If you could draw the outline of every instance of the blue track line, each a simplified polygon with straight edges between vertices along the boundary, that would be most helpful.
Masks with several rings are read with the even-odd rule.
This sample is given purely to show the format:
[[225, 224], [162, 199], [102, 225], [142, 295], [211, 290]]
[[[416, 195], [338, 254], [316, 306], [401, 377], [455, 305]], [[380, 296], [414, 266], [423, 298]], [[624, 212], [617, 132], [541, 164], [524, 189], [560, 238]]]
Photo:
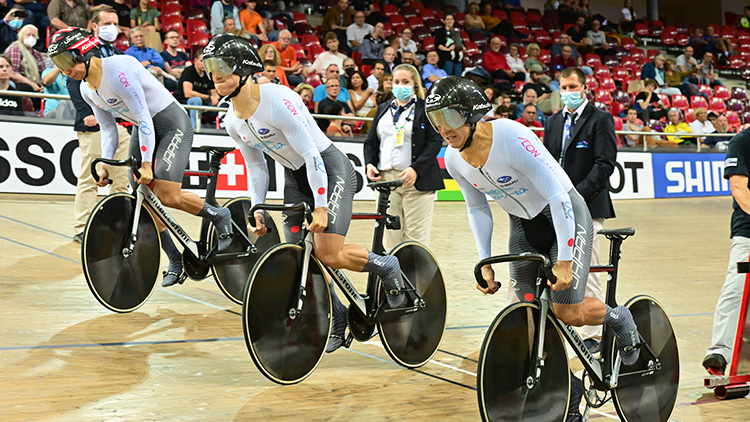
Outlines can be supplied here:
[[34, 228], [51, 233], [57, 235], [61, 236], [68, 239], [72, 240], [74, 238], [71, 236], [60, 233], [35, 225], [18, 220], [2, 215], [0, 215], [0, 217], [21, 224]]
[[55, 349], [84, 348], [90, 347], [131, 346], [166, 344], [199, 343], [207, 342], [232, 341], [245, 340], [241, 337], [233, 337], [229, 338], [218, 338], [196, 339], [171, 340], [153, 341], [129, 342], [118, 342], [100, 343], [78, 344], [56, 345], [19, 346], [0, 347], [0, 351], [15, 350]]
[[42, 249], [26, 244], [7, 238], [3, 236], [0, 236], [0, 239], [26, 247], [44, 253], [63, 259], [80, 265], [81, 263], [80, 261], [74, 260]]

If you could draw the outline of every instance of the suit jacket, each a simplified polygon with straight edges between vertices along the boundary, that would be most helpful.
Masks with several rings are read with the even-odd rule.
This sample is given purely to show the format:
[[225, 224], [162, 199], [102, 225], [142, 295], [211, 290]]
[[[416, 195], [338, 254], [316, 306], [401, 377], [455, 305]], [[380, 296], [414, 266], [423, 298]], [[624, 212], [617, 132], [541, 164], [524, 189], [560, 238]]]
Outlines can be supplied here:
[[[611, 218], [615, 215], [608, 188], [608, 180], [614, 169], [616, 159], [617, 145], [613, 119], [610, 113], [598, 109], [589, 102], [571, 130], [571, 141], [565, 153], [563, 167], [577, 190], [586, 201], [592, 218]], [[565, 118], [562, 110], [549, 117], [545, 125], [544, 138], [544, 144], [553, 156], [559, 161], [561, 155]]]
[[[411, 138], [412, 148], [412, 161], [411, 166], [417, 173], [415, 188], [420, 191], [432, 191], [445, 189], [437, 159], [438, 154], [442, 146], [442, 138], [434, 129], [427, 119], [425, 112], [425, 105], [424, 100], [418, 98], [415, 107], [414, 119]], [[379, 163], [380, 147], [380, 140], [377, 134], [377, 127], [380, 120], [389, 111], [391, 100], [379, 105], [364, 144], [364, 155], [365, 165], [371, 164], [377, 167]]]

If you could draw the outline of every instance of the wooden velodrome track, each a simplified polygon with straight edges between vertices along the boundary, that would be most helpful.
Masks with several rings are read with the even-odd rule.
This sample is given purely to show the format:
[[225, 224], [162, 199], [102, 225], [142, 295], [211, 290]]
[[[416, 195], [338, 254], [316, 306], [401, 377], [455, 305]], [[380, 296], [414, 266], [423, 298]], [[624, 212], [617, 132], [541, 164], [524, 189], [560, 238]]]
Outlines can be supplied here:
[[[79, 244], [72, 242], [73, 213], [71, 196], [0, 195], [0, 420], [123, 421], [144, 420], [208, 420], [379, 421], [478, 420], [475, 386], [476, 358], [487, 326], [506, 302], [506, 286], [492, 298], [474, 290], [471, 272], [477, 257], [463, 203], [437, 203], [431, 246], [443, 269], [448, 291], [448, 326], [441, 346], [433, 361], [418, 370], [406, 370], [393, 363], [376, 339], [326, 356], [314, 374], [299, 385], [280, 387], [266, 380], [254, 367], [242, 338], [241, 309], [223, 296], [213, 281], [191, 282], [167, 289], [158, 287], [148, 303], [132, 314], [113, 314], [102, 307], [88, 290], [81, 269]], [[671, 316], [679, 341], [681, 364], [680, 392], [673, 416], [674, 421], [750, 421], [750, 401], [743, 399], [720, 402], [701, 384], [704, 371], [700, 364], [711, 337], [712, 314], [728, 263], [730, 197], [715, 198], [616, 201], [617, 219], [608, 221], [604, 227], [634, 226], [638, 234], [624, 243], [619, 302], [641, 292], [658, 298]], [[507, 218], [495, 204], [495, 253], [506, 252]], [[349, 241], [370, 245], [372, 222], [353, 222]], [[180, 222], [197, 237], [198, 219], [175, 211]], [[591, 417], [603, 421], [617, 418], [611, 403]], [[373, 210], [374, 202], [356, 202], [355, 211]], [[496, 267], [500, 280], [506, 278], [508, 268]]]

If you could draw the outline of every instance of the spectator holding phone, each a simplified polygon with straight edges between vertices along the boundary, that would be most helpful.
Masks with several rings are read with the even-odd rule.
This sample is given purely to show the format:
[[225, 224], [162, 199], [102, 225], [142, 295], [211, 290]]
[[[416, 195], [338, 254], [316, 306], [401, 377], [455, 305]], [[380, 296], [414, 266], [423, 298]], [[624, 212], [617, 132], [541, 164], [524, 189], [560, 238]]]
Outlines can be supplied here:
[[8, 12], [0, 23], [0, 52], [4, 52], [10, 44], [17, 40], [17, 33], [23, 25], [23, 20], [28, 14], [21, 5], [15, 4]]

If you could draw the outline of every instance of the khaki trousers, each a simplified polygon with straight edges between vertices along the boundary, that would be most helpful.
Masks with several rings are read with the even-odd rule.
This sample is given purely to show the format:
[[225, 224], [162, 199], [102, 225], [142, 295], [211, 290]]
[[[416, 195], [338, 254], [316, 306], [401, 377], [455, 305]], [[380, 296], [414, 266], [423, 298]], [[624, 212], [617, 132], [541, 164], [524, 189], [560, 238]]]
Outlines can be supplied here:
[[[95, 158], [101, 157], [101, 139], [100, 132], [77, 132], [81, 154], [81, 164], [80, 175], [78, 179], [74, 207], [75, 219], [74, 234], [82, 233], [91, 212], [98, 201], [98, 189], [90, 171], [91, 164]], [[109, 189], [110, 194], [129, 191], [129, 184], [126, 167], [110, 166], [110, 178], [113, 182]], [[130, 140], [130, 135], [123, 126], [117, 125], [118, 130], [119, 142], [114, 159], [121, 160], [126, 159]]]
[[[411, 240], [419, 242], [426, 246], [429, 244], [433, 216], [435, 191], [419, 191], [413, 186], [408, 188], [400, 187], [391, 193], [388, 213], [399, 217], [401, 222], [401, 230], [385, 230], [383, 245], [386, 252], [391, 250], [400, 243]], [[383, 181], [398, 180], [399, 170], [380, 171]]]

